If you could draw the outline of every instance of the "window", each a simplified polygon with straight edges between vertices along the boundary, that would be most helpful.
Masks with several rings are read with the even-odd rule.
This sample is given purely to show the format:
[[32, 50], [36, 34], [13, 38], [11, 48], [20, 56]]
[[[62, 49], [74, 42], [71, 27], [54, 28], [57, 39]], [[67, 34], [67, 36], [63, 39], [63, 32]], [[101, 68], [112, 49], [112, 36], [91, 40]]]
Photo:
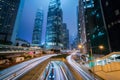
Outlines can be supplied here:
[[108, 28], [110, 28], [111, 27], [108, 23]]
[[115, 15], [118, 16], [120, 14], [119, 9], [118, 9], [114, 11]]
[[106, 2], [106, 6], [110, 5], [109, 4], [107, 0]]
[[118, 23], [120, 23], [120, 20], [118, 20]]
[[95, 37], [95, 35], [92, 35], [93, 40]]
[[101, 36], [105, 34], [101, 32], [100, 32], [99, 31], [98, 36]]

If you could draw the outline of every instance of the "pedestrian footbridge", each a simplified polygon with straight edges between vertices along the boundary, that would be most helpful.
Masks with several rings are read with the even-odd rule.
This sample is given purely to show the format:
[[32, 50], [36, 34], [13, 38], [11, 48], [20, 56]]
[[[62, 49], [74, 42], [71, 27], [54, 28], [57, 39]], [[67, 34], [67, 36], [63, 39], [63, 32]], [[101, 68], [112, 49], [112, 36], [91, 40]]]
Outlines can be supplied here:
[[96, 59], [92, 62], [94, 62], [94, 71], [101, 71], [101, 70], [105, 72], [117, 71], [120, 70], [120, 52], [113, 52], [101, 58]]

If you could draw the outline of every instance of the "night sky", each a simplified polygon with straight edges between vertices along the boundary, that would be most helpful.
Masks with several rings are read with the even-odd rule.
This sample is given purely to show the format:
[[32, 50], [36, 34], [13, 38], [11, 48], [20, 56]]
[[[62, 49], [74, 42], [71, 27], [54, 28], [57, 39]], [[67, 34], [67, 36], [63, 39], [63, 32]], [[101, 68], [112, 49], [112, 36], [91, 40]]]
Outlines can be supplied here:
[[[23, 11], [21, 17], [19, 28], [18, 33], [18, 37], [23, 39], [26, 40], [31, 43], [32, 39], [32, 35], [34, 26], [35, 14], [36, 16], [37, 9], [43, 9], [44, 11], [44, 15], [43, 30], [42, 41], [44, 44], [45, 36], [45, 30], [47, 22], [47, 16], [46, 18], [47, 14], [48, 6], [50, 0], [26, 0], [25, 2]], [[78, 0], [61, 0], [61, 4], [63, 12], [63, 22], [68, 24], [67, 25], [67, 26], [69, 30], [70, 36], [70, 40], [71, 42], [73, 38], [74, 37], [72, 36], [77, 34], [77, 10]]]

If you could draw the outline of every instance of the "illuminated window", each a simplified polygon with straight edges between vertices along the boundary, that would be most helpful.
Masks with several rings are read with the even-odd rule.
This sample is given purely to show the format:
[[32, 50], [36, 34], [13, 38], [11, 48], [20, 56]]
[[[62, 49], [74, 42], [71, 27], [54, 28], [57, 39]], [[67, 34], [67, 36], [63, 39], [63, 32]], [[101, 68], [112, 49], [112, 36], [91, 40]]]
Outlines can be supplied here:
[[109, 4], [107, 0], [106, 2], [106, 6], [110, 5]]
[[120, 14], [119, 9], [115, 10], [114, 12], [116, 16]]
[[105, 34], [101, 32], [100, 32], [99, 31], [98, 36], [101, 36]]
[[109, 28], [112, 26], [108, 25], [108, 29]]
[[112, 21], [111, 23], [112, 27], [114, 24]]
[[118, 23], [120, 23], [120, 20], [118, 20]]
[[95, 35], [92, 36], [94, 40], [95, 36]]

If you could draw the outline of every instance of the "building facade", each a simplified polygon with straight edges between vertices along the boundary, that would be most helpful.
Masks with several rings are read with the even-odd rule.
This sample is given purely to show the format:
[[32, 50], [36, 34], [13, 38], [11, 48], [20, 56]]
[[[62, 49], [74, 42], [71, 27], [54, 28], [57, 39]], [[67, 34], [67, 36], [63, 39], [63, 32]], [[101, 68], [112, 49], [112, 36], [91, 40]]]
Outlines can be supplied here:
[[11, 40], [13, 45], [17, 45], [15, 43], [15, 41], [18, 36], [18, 31], [20, 27], [21, 29], [20, 22], [22, 18], [23, 9], [24, 9], [25, 0], [20, 0], [20, 3], [18, 11], [15, 22], [13, 31], [12, 38]]
[[[12, 38], [12, 37], [14, 34], [14, 26], [17, 14], [20, 2], [20, 0], [0, 0], [0, 44], [12, 44], [13, 43]], [[15, 42], [15, 37], [14, 40]]]
[[[100, 1], [98, 0], [80, 0], [79, 5], [79, 14], [80, 30], [81, 40], [81, 44], [83, 47], [83, 53], [89, 53], [90, 55], [91, 51], [90, 53], [91, 49], [93, 54], [105, 54], [109, 53], [109, 47], [108, 43], [107, 34], [105, 29], [105, 25], [104, 24], [101, 10], [100, 5]], [[104, 50], [100, 50], [99, 47], [101, 45], [105, 46], [104, 47]]]
[[35, 19], [33, 32], [32, 41], [32, 46], [40, 46], [41, 44], [42, 33], [43, 21], [43, 10], [39, 9], [38, 10], [36, 14], [36, 18]]
[[76, 36], [73, 40], [70, 46], [72, 50], [73, 49], [78, 49], [78, 36]]
[[[79, 4], [77, 7], [77, 32], [78, 40], [78, 44], [80, 44], [81, 40], [81, 33], [80, 20], [80, 12], [79, 7], [80, 9], [79, 5], [80, 6], [80, 3]], [[79, 0], [79, 2], [81, 1]]]
[[[83, 47], [82, 53], [87, 53], [87, 38], [86, 38], [86, 27], [85, 27], [85, 13], [84, 12], [85, 12], [85, 9], [84, 8], [83, 0], [79, 0], [79, 9], [78, 10], [79, 15], [78, 18], [79, 20], [78, 20], [79, 22], [78, 22], [79, 24], [78, 24], [78, 35], [79, 35], [78, 38], [79, 38], [79, 44], [78, 45], [82, 45]], [[81, 36], [79, 37], [79, 36]]]
[[111, 52], [116, 51], [120, 51], [120, 1], [118, 0], [100, 0], [101, 2], [101, 7], [103, 11], [104, 22], [105, 22], [106, 27], [105, 27], [108, 34], [109, 41], [110, 49]]
[[[94, 4], [93, 10], [91, 14], [93, 15], [93, 24], [94, 24], [92, 28], [92, 30], [90, 30], [90, 37], [91, 45], [90, 46], [92, 47], [93, 53], [98, 54], [105, 54], [105, 55], [109, 53], [110, 52], [109, 49], [109, 45], [108, 40], [107, 33], [105, 29], [104, 21], [103, 20], [102, 13], [100, 5], [100, 0], [93, 0]], [[99, 47], [100, 45], [104, 46], [104, 49], [101, 50]]]
[[61, 49], [63, 46], [62, 41], [61, 37], [62, 39], [62, 30], [61, 32], [62, 24], [62, 20], [63, 22], [62, 17], [63, 14], [62, 13], [61, 4], [60, 0], [50, 0], [48, 11], [47, 20], [46, 34], [45, 43], [45, 48], [48, 49]]
[[63, 23], [62, 30], [62, 39], [61, 37], [63, 45], [63, 49], [69, 49], [69, 30], [67, 28], [67, 24], [65, 23]]

